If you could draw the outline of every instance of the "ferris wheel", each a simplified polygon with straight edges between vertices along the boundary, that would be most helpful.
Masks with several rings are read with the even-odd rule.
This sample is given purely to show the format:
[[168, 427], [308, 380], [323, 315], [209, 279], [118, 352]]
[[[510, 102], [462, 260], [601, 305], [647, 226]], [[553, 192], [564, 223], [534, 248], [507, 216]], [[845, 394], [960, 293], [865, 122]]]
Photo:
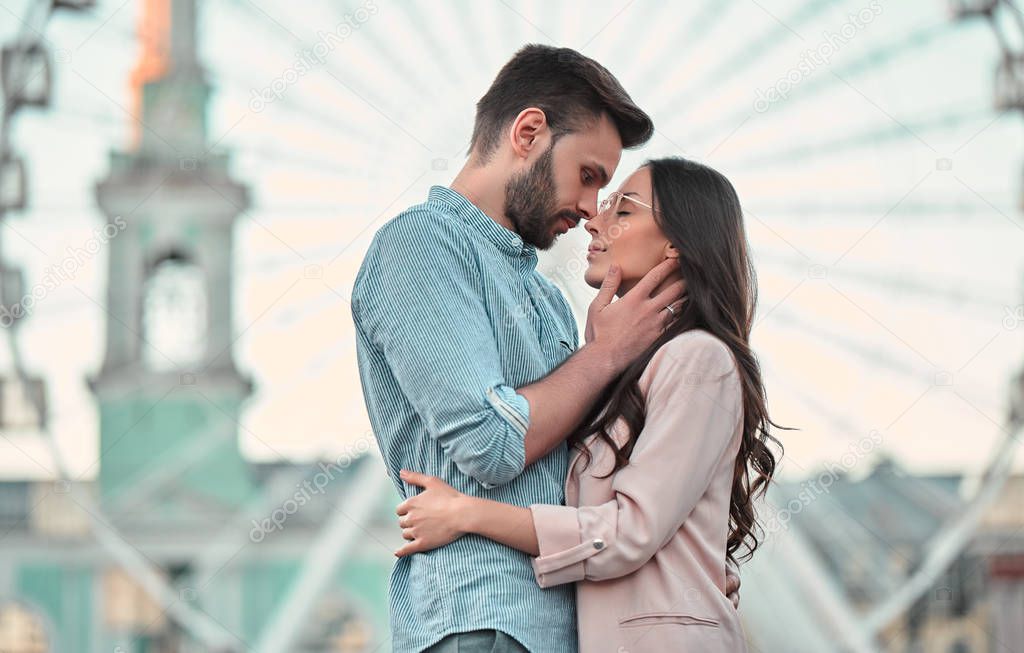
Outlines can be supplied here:
[[[232, 175], [254, 190], [239, 219], [234, 285], [241, 289], [241, 339], [232, 343], [244, 366], [260, 375], [258, 402], [240, 430], [243, 447], [272, 458], [294, 433], [359, 433], [367, 430], [357, 391], [340, 399], [326, 389], [353, 383], [355, 367], [346, 299], [362, 254], [379, 225], [451, 178], [463, 161], [476, 98], [503, 62], [523, 43], [543, 42], [574, 47], [606, 64], [655, 120], [657, 135], [643, 152], [625, 152], [619, 170], [628, 171], [650, 156], [682, 155], [708, 162], [732, 179], [742, 199], [762, 292], [754, 332], [775, 414], [803, 430], [786, 443], [785, 472], [805, 476], [875, 432], [879, 448], [913, 467], [963, 467], [978, 481], [969, 501], [933, 538], [919, 566], [886, 601], [861, 614], [829, 587], [806, 544], [790, 532], [774, 550], [796, 587], [793, 618], [827, 620], [821, 631], [857, 651], [875, 651], [874, 636], [915, 601], [963, 548], [1013, 467], [1021, 426], [1022, 240], [1018, 110], [1024, 107], [1024, 55], [1014, 50], [1021, 13], [1011, 0], [903, 3], [708, 1], [675, 8], [644, 0], [588, 3], [383, 2], [309, 3], [301, 13], [276, 0], [225, 0], [197, 4], [175, 0], [166, 6], [198, 6], [203, 16], [193, 45], [210, 87], [208, 144], [233, 154]], [[0, 205], [32, 222], [45, 219], [53, 198], [26, 201], [27, 189], [59, 176], [46, 167], [27, 168], [37, 150], [17, 154], [8, 137], [15, 108], [50, 107], [38, 120], [82, 137], [83, 148], [137, 141], [159, 128], [138, 121], [126, 64], [101, 72], [115, 52], [160, 51], [163, 35], [134, 23], [148, 3], [30, 2], [15, 46], [5, 52], [5, 138], [0, 143]], [[102, 503], [87, 503], [92, 531], [101, 545], [192, 638], [215, 650], [233, 650], [237, 639], [189, 603], [106, 520]], [[286, 650], [326, 584], [326, 574], [359, 535], [341, 519], [324, 525], [290, 593], [259, 642], [259, 651]], [[26, 336], [51, 313], [41, 309], [9, 330], [11, 376], [36, 415], [61, 411], [62, 394], [44, 391], [45, 370], [25, 369]], [[561, 286], [581, 319], [594, 292], [582, 282], [583, 235], [575, 232], [542, 258], [540, 269]], [[5, 236], [0, 269], [5, 305], [14, 303], [35, 280], [9, 263], [31, 245]], [[365, 465], [357, 480], [349, 520], [368, 520], [374, 497], [389, 492], [380, 472]], [[69, 156], [62, 183], [90, 188], [104, 169]], [[58, 437], [47, 437], [55, 478], [66, 483], [79, 476]], [[274, 506], [273, 488], [287, 492], [306, 471], [290, 470], [262, 490], [253, 506]], [[197, 444], [163, 480], [217, 453]], [[228, 565], [222, 545], [195, 554], [204, 569]], [[79, 296], [66, 309], [106, 320], [93, 298]], [[46, 32], [50, 9], [89, 10], [55, 22]], [[967, 461], [956, 443], [965, 432], [975, 444]], [[800, 603], [800, 595], [820, 601], [812, 612]], [[281, 432], [271, 444], [256, 442], [266, 432]], [[53, 419], [38, 419], [40, 431], [51, 432]], [[293, 355], [275, 354], [282, 341]], [[75, 208], [95, 220], [95, 208]]]

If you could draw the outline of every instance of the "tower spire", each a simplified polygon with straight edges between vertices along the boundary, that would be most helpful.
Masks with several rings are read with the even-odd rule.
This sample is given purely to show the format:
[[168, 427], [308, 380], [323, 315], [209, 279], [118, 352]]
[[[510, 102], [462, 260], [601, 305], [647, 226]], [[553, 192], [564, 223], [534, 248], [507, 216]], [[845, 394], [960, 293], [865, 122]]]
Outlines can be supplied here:
[[[142, 120], [133, 122], [132, 149], [153, 156], [199, 158], [205, 150], [206, 138], [205, 116], [210, 90], [199, 62], [197, 50], [197, 13], [195, 0], [144, 0], [138, 26], [141, 49], [139, 61], [131, 77], [135, 114]], [[172, 134], [175, 142], [167, 143], [164, 134]]]

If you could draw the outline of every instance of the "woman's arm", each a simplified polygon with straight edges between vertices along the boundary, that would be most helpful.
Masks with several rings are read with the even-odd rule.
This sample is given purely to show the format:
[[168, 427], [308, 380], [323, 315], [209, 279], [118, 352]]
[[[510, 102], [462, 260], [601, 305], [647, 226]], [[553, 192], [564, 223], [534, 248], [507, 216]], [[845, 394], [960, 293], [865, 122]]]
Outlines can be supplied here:
[[424, 488], [424, 490], [400, 504], [396, 510], [404, 539], [410, 541], [396, 552], [397, 558], [442, 546], [468, 533], [474, 533], [534, 556], [538, 555], [539, 551], [531, 509], [462, 494], [439, 478], [403, 469], [399, 474], [404, 481]]
[[669, 342], [656, 354], [647, 399], [649, 413], [628, 465], [614, 475], [612, 487], [615, 497], [602, 505], [578, 507], [538, 504], [525, 508], [465, 495], [438, 478], [402, 469], [401, 479], [425, 489], [397, 506], [403, 537], [410, 541], [397, 552], [398, 557], [443, 546], [467, 533], [478, 534], [537, 557], [533, 562], [539, 585], [548, 586], [586, 579], [599, 580], [627, 575], [649, 560], [682, 525], [707, 488], [722, 456], [726, 453], [741, 412], [741, 391], [729, 350], [711, 336], [699, 333], [685, 335]]
[[465, 515], [466, 532], [473, 533], [501, 543], [533, 556], [539, 555], [538, 541], [531, 509], [475, 497], [468, 497], [468, 508]]
[[[707, 490], [716, 472], [723, 469], [722, 460], [739, 445], [733, 437], [742, 414], [742, 394], [738, 374], [728, 349], [717, 339], [703, 332], [691, 332], [669, 341], [655, 355], [647, 398], [647, 418], [627, 466], [617, 471], [612, 480], [613, 499], [598, 506], [572, 506], [531, 505], [540, 555], [532, 560], [538, 583], [543, 587], [584, 580], [603, 580], [624, 576], [643, 566], [680, 529]], [[725, 466], [731, 478], [733, 465]]]
[[[534, 556], [540, 556], [538, 525], [542, 528], [552, 520], [567, 520], [571, 522], [576, 519], [575, 508], [538, 504], [525, 508], [461, 494], [438, 478], [402, 469], [401, 478], [412, 484], [424, 487], [424, 491], [404, 502], [397, 509], [403, 534], [410, 541], [394, 554], [399, 557], [433, 549], [448, 543], [467, 533], [475, 533]], [[740, 581], [737, 570], [727, 563], [725, 592], [734, 606], [738, 608]], [[553, 576], [538, 574], [538, 580], [543, 587], [553, 580]], [[549, 538], [547, 545], [555, 543]]]

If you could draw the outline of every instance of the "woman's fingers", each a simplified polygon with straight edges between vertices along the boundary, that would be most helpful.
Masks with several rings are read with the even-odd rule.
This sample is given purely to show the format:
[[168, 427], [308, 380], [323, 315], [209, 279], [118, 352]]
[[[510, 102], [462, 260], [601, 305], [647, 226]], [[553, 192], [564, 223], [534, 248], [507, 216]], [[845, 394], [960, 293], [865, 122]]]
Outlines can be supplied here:
[[434, 477], [409, 470], [402, 469], [400, 472], [400, 478], [409, 483], [416, 486], [425, 487], [429, 484]]
[[395, 556], [400, 558], [414, 553], [421, 552], [422, 550], [418, 542], [414, 541], [402, 546], [400, 549], [395, 552]]
[[402, 528], [402, 537], [409, 542], [404, 545], [395, 553], [396, 557], [403, 557], [415, 553], [422, 552], [428, 550], [423, 544], [423, 540], [417, 540], [414, 535], [411, 528]]

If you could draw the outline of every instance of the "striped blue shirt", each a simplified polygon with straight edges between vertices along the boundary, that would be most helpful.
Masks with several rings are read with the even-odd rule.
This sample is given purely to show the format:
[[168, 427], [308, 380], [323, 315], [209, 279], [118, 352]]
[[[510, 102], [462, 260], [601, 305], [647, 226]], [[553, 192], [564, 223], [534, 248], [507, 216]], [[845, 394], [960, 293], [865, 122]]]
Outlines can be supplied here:
[[[419, 490], [397, 477], [402, 467], [440, 477], [461, 492], [521, 506], [563, 503], [569, 451], [564, 443], [526, 468], [524, 438], [530, 418], [528, 401], [515, 390], [543, 377], [578, 348], [578, 333], [571, 309], [558, 289], [536, 271], [537, 251], [514, 232], [499, 225], [463, 196], [447, 187], [433, 186], [427, 201], [396, 216], [377, 231], [357, 276], [352, 296], [360, 377], [371, 424], [389, 473], [402, 499]], [[567, 653], [577, 649], [574, 586], [538, 588], [528, 555], [476, 535], [467, 535], [444, 547], [397, 560], [388, 586], [394, 651], [419, 652], [450, 634], [478, 629], [498, 629], [512, 636], [534, 653]]]

